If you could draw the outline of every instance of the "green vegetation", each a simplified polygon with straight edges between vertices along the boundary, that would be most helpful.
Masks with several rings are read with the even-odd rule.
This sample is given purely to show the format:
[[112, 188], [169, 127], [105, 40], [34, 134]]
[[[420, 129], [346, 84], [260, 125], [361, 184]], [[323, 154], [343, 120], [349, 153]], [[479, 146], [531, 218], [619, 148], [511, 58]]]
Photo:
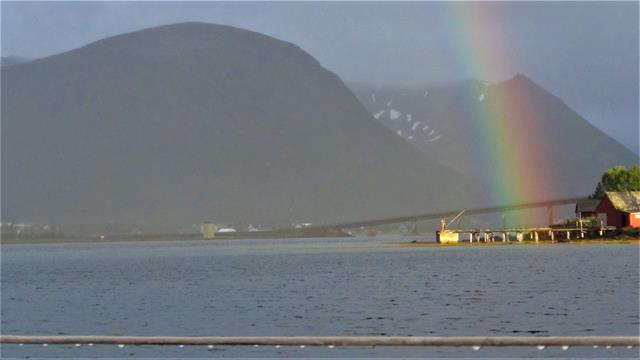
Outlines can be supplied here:
[[606, 191], [640, 191], [640, 166], [635, 165], [627, 169], [623, 166], [617, 166], [608, 170], [603, 174], [600, 182], [598, 183], [594, 192], [590, 197], [593, 199], [599, 199], [604, 197]]

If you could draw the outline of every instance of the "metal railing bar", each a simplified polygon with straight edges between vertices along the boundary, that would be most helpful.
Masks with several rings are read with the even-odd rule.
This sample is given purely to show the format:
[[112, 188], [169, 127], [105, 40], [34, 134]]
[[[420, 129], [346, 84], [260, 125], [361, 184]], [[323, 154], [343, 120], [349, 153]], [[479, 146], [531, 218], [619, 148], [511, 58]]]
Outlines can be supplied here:
[[515, 346], [640, 346], [640, 336], [489, 336], [459, 336], [437, 337], [413, 336], [199, 336], [88, 336], [84, 335], [38, 336], [14, 335], [0, 335], [0, 343], [5, 344], [102, 344], [135, 345], [215, 345], [238, 346], [265, 345], [296, 346], [398, 346], [488, 346], [492, 347]]

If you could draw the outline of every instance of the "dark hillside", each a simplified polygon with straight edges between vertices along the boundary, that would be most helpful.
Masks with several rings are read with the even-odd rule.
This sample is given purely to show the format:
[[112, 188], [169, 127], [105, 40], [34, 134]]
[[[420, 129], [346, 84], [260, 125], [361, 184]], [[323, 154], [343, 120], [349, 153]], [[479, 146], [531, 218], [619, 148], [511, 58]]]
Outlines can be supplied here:
[[258, 223], [301, 221], [320, 222], [349, 220], [456, 208], [473, 194], [468, 181], [428, 158], [373, 119], [337, 76], [323, 68], [314, 58], [292, 44], [242, 29], [199, 23], [186, 23], [149, 29], [105, 39], [70, 52], [2, 68], [2, 211], [4, 219], [74, 223], [135, 222], [168, 227], [204, 221]]

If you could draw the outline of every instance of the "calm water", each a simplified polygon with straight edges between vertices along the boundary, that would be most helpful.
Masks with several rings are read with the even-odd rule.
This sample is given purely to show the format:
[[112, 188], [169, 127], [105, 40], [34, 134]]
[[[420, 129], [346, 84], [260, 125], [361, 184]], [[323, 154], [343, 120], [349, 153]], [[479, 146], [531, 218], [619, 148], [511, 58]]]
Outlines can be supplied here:
[[[2, 334], [198, 335], [639, 335], [639, 247], [635, 245], [567, 245], [405, 248], [384, 246], [399, 238], [358, 239], [193, 241], [36, 245], [2, 245]], [[221, 356], [266, 357], [281, 356], [312, 357], [437, 356], [525, 357], [529, 356], [638, 357], [638, 349], [549, 348], [542, 350], [523, 348], [485, 348], [475, 351], [469, 348], [329, 348], [219, 347], [124, 347], [108, 346], [82, 347], [5, 345], [1, 348], [3, 357], [43, 356], [52, 357], [197, 357]]]

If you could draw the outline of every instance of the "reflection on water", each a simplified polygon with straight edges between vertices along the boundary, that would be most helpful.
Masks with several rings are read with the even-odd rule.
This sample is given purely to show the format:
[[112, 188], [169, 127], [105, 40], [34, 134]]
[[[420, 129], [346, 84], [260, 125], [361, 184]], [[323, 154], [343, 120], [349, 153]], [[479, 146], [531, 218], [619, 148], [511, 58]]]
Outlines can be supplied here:
[[[638, 245], [561, 245], [478, 247], [435, 247], [411, 248], [380, 246], [398, 239], [247, 240], [38, 245], [7, 245], [2, 247], [2, 333], [7, 334], [195, 335], [570, 335], [639, 335], [638, 282]], [[548, 348], [544, 349], [400, 348], [361, 348], [189, 347], [179, 348], [94, 346], [80, 348], [60, 346], [3, 346], [3, 356], [188, 356], [298, 356], [555, 356], [637, 356], [637, 349]]]

